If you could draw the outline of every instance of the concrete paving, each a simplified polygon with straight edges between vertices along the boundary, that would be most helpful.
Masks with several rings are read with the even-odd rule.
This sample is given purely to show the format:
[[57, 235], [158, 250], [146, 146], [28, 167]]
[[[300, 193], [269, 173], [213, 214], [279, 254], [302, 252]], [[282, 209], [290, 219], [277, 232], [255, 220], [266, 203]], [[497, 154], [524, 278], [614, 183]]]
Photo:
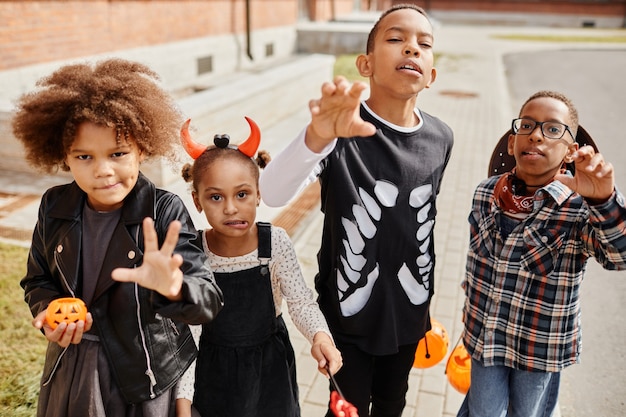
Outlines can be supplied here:
[[[487, 166], [493, 146], [506, 130], [521, 103], [511, 103], [502, 58], [506, 53], [523, 51], [585, 47], [620, 47], [607, 44], [589, 45], [505, 40], [494, 37], [501, 34], [591, 34], [588, 29], [560, 29], [517, 27], [448, 26], [438, 23], [435, 32], [435, 52], [442, 55], [437, 60], [438, 77], [434, 85], [419, 96], [418, 105], [421, 109], [446, 121], [455, 131], [455, 145], [438, 200], [438, 213], [435, 234], [437, 261], [435, 294], [431, 311], [434, 317], [446, 327], [453, 345], [461, 333], [461, 310], [464, 296], [459, 285], [463, 276], [468, 235], [467, 219], [474, 187], [487, 173]], [[37, 198], [23, 199], [24, 195], [37, 196], [52, 184], [66, 182], [66, 178], [14, 174], [0, 171], [0, 229], [32, 230], [36, 220], [38, 203]], [[410, 375], [408, 401], [403, 417], [454, 417], [464, 397], [447, 383], [444, 362], [425, 370], [413, 369]], [[318, 371], [309, 353], [310, 347], [285, 314], [297, 355], [298, 377], [303, 417], [324, 416], [328, 397], [328, 382]], [[305, 277], [312, 288], [316, 269], [316, 254], [319, 244], [322, 216], [316, 209], [302, 221], [297, 232], [292, 235]], [[267, 128], [263, 135], [262, 147], [275, 154], [303, 128], [309, 119], [308, 109], [302, 108], [290, 117]], [[186, 184], [181, 180], [164, 187], [181, 195], [188, 204], [197, 227], [206, 228], [206, 220], [193, 209]], [[259, 220], [272, 220], [282, 211], [261, 205], [258, 215]], [[2, 239], [28, 246], [29, 232]], [[602, 35], [611, 31], [594, 30], [593, 35]]]

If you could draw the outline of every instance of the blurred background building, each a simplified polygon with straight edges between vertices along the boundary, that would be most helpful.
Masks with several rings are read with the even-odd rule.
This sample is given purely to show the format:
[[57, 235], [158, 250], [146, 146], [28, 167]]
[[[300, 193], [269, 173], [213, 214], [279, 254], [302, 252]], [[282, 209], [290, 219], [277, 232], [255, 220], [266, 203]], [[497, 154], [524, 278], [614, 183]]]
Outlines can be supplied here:
[[[435, 20], [469, 24], [570, 26], [575, 27], [623, 27], [626, 15], [626, 0], [236, 0], [0, 0], [0, 156], [4, 169], [29, 170], [21, 158], [21, 149], [10, 135], [9, 120], [15, 98], [35, 87], [36, 80], [65, 64], [114, 56], [140, 61], [150, 66], [160, 75], [165, 88], [178, 98], [185, 113], [192, 117], [201, 137], [214, 135], [216, 124], [224, 131], [239, 130], [245, 135], [248, 126], [242, 122], [243, 114], [271, 123], [319, 94], [319, 85], [332, 77], [333, 54], [361, 52], [364, 33], [381, 11], [396, 3], [413, 2], [425, 8]], [[328, 23], [350, 21], [361, 25], [357, 31], [330, 29]], [[227, 108], [237, 108], [237, 115], [229, 115]], [[360, 20], [354, 16], [368, 16]]]

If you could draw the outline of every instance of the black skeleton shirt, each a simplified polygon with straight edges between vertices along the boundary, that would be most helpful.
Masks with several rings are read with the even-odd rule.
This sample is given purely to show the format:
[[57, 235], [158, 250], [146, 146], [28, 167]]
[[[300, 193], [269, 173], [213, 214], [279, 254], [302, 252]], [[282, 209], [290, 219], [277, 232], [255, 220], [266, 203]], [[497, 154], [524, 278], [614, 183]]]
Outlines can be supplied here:
[[[318, 301], [335, 338], [350, 343], [371, 354], [383, 355], [396, 353], [398, 346], [417, 342], [430, 328], [429, 303], [434, 291], [434, 273], [435, 257], [433, 235], [436, 211], [435, 201], [453, 145], [453, 131], [440, 120], [416, 109], [420, 122], [416, 127], [406, 128], [392, 125], [375, 115], [363, 101], [360, 116], [378, 128], [374, 137], [338, 138], [333, 149], [319, 160], [315, 170], [322, 185], [321, 208], [325, 215], [321, 248], [318, 254], [319, 272], [315, 279]], [[307, 162], [296, 164], [287, 156], [279, 161], [273, 160], [266, 170], [274, 163], [281, 164], [283, 178], [287, 171], [292, 179], [282, 181], [301, 182], [301, 177], [311, 174]], [[264, 200], [272, 185], [275, 193], [285, 193], [277, 189], [273, 172], [263, 172], [261, 191]], [[306, 147], [302, 139], [300, 145]]]

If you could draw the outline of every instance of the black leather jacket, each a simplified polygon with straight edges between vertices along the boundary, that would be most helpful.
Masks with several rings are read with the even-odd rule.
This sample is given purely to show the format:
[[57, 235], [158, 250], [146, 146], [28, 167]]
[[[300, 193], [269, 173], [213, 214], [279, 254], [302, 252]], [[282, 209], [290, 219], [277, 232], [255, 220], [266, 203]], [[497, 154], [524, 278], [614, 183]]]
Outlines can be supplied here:
[[[141, 173], [136, 185], [124, 202], [120, 220], [112, 236], [103, 264], [90, 308], [94, 321], [92, 334], [97, 335], [107, 355], [115, 379], [128, 403], [138, 403], [157, 396], [173, 386], [198, 354], [187, 324], [198, 324], [210, 322], [223, 307], [222, 294], [215, 282], [191, 219], [181, 199], [174, 194], [157, 188]], [[42, 198], [29, 256], [26, 276], [20, 281], [33, 316], [46, 309], [50, 301], [59, 297], [80, 296], [82, 215], [86, 194], [74, 183], [50, 188]], [[184, 260], [182, 267], [184, 277], [182, 302], [171, 302], [159, 294], [133, 283], [120, 283], [112, 280], [111, 271], [118, 267], [132, 268], [142, 265], [143, 241], [142, 220], [148, 216], [154, 219], [160, 245], [163, 241], [170, 222], [177, 219], [183, 224], [175, 252], [181, 254]], [[53, 380], [54, 372], [66, 351], [56, 343], [49, 343], [42, 382], [46, 384]]]

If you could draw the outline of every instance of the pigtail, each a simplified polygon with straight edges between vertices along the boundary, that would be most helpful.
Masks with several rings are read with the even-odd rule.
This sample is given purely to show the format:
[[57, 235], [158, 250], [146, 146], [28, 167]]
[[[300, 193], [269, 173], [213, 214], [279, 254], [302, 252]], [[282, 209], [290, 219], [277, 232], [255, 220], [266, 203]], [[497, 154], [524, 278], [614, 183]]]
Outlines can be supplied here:
[[183, 178], [185, 182], [192, 182], [193, 178], [193, 165], [189, 163], [187, 163], [183, 165], [181, 172], [182, 178]]
[[271, 160], [271, 157], [268, 151], [264, 150], [260, 150], [257, 155], [256, 162], [258, 166], [262, 169], [264, 169]]

